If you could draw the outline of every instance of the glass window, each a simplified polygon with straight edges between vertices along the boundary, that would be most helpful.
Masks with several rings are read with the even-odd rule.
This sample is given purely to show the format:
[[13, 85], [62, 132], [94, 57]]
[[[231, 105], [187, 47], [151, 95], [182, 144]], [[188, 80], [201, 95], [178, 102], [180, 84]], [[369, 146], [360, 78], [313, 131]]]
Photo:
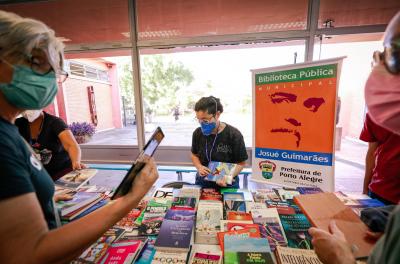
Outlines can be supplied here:
[[279, 31], [296, 30], [301, 30], [306, 28], [308, 4], [308, 0], [285, 0], [281, 1], [267, 0], [214, 0], [210, 1], [198, 0], [187, 1], [183, 0], [174, 1], [152, 0], [137, 0], [138, 30], [138, 36], [139, 40], [171, 39], [173, 38], [217, 35], [249, 33]]
[[262, 68], [293, 63], [296, 57], [298, 62], [303, 62], [304, 56], [304, 41], [289, 41], [288, 42], [230, 45], [224, 45], [209, 47], [189, 47], [166, 50], [144, 49], [140, 51], [142, 87], [146, 125], [146, 140], [150, 135], [152, 130], [157, 126], [161, 126], [166, 135], [162, 145], [177, 146], [190, 146], [193, 132], [199, 125], [195, 119], [194, 104], [203, 96], [213, 95], [221, 99], [224, 109], [221, 120], [230, 124], [241, 130], [247, 147], [252, 147], [252, 94], [251, 69]]
[[400, 9], [400, 1], [396, 0], [386, 0], [382, 1], [370, 0], [355, 0], [349, 1], [327, 0], [320, 0], [320, 10], [318, 23], [320, 28], [331, 27], [359, 26], [366, 25], [387, 24], [390, 20]]

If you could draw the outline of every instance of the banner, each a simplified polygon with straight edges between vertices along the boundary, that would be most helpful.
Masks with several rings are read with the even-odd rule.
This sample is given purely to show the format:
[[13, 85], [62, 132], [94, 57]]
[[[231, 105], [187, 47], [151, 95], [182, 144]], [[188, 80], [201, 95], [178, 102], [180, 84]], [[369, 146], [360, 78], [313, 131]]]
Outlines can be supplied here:
[[334, 149], [336, 102], [340, 71], [343, 58], [325, 60], [263, 69], [252, 70], [253, 94], [253, 146], [252, 169], [252, 180], [292, 187], [303, 186], [319, 187], [325, 191], [334, 191]]

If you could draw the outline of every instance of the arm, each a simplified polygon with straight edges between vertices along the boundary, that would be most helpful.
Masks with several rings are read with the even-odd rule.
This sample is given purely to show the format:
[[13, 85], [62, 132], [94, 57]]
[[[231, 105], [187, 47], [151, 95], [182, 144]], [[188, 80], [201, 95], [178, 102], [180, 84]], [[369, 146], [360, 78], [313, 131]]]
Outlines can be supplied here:
[[58, 134], [58, 138], [59, 138], [64, 148], [67, 152], [68, 153], [71, 160], [72, 167], [73, 169], [77, 169], [86, 168], [85, 164], [81, 164], [81, 150], [70, 130], [67, 129]]
[[[0, 201], [0, 209], [3, 215], [0, 219], [0, 237], [7, 238], [7, 243], [0, 243], [0, 263], [51, 263], [68, 262], [81, 253], [92, 243], [137, 205], [158, 177], [157, 169], [153, 162], [149, 162], [134, 181], [132, 188], [129, 194], [116, 200], [111, 202], [106, 206], [80, 219], [55, 230], [49, 231], [40, 206], [35, 193], [28, 193]], [[25, 254], [19, 253], [22, 248]]]
[[372, 173], [375, 166], [375, 152], [378, 146], [378, 143], [376, 142], [369, 142], [368, 150], [366, 156], [366, 162], [365, 175], [363, 187], [363, 194], [368, 194], [368, 186], [371, 181], [372, 177]]

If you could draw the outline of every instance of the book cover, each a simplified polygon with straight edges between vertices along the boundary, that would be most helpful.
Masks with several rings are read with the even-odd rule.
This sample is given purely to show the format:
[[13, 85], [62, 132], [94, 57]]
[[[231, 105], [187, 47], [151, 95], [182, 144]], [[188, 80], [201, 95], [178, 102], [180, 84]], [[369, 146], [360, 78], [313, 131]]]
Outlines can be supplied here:
[[312, 250], [294, 248], [284, 247], [277, 247], [275, 253], [278, 263], [283, 264], [290, 264], [305, 263], [322, 264], [315, 252]]
[[214, 202], [200, 202], [198, 208], [196, 219], [196, 223], [195, 242], [203, 244], [217, 244], [218, 242], [217, 237], [217, 233], [220, 229], [220, 221], [223, 217], [222, 203], [216, 201]]
[[211, 161], [208, 166], [210, 170], [210, 174], [207, 175], [206, 178], [209, 181], [216, 181], [222, 179], [226, 176], [231, 176], [233, 175], [236, 168], [236, 164], [223, 162]]
[[309, 235], [308, 230], [311, 226], [311, 225], [307, 218], [304, 214], [294, 214], [292, 215], [280, 215], [280, 219], [285, 233], [289, 247], [298, 248], [308, 249], [312, 249], [312, 245], [311, 241], [312, 237]]
[[[69, 221], [76, 220], [98, 209], [102, 207], [108, 203], [108, 200], [102, 199], [104, 198], [99, 198], [92, 203], [87, 206], [89, 207], [85, 207], [81, 210], [79, 209], [67, 215], [61, 218], [64, 220], [68, 220]], [[78, 212], [76, 213], [74, 215], [74, 212]]]
[[180, 209], [191, 210], [195, 210], [196, 206], [196, 198], [192, 197], [174, 197], [171, 208], [174, 209]]
[[156, 250], [154, 245], [156, 240], [156, 237], [149, 237], [149, 238], [143, 249], [142, 253], [138, 257], [136, 262], [134, 263], [137, 264], [150, 264], [155, 254]]
[[[230, 264], [247, 263], [245, 262], [241, 262], [240, 257], [241, 254], [243, 258], [247, 259], [247, 254], [242, 253], [259, 253], [272, 254], [267, 239], [263, 238], [242, 237], [238, 236], [225, 236], [224, 255], [224, 264]], [[262, 260], [261, 255], [259, 260]], [[254, 260], [257, 258], [253, 259]]]
[[297, 187], [296, 190], [301, 194], [308, 194], [321, 193], [324, 191], [321, 188], [317, 187]]
[[194, 264], [220, 264], [221, 262], [222, 258], [220, 255], [216, 255], [204, 253], [195, 253], [193, 257], [189, 263]]
[[178, 221], [194, 221], [195, 219], [195, 212], [190, 210], [177, 210], [169, 209], [166, 213], [164, 217], [164, 219], [166, 219]]
[[249, 220], [245, 221], [239, 220], [221, 220], [220, 223], [220, 230], [218, 230], [222, 232], [227, 231], [229, 231], [227, 226], [229, 222], [230, 223], [234, 223], [237, 224], [235, 223], [248, 224], [253, 224], [253, 223], [252, 219], [251, 221]]
[[157, 250], [180, 251], [188, 252], [190, 247], [191, 240], [194, 221], [180, 220], [174, 220], [164, 219], [158, 237], [156, 241], [155, 246]]
[[290, 206], [288, 202], [286, 201], [266, 201], [267, 207], [270, 208], [275, 208], [277, 209], [279, 214], [281, 215], [296, 214], [296, 212], [294, 208]]
[[246, 204], [246, 211], [247, 213], [251, 213], [252, 210], [265, 209], [267, 209], [266, 203], [258, 202], [250, 202], [246, 201], [245, 206]]
[[254, 227], [254, 226], [243, 229], [235, 230], [232, 231], [218, 232], [217, 235], [219, 243], [220, 246], [222, 251], [224, 252], [224, 250], [225, 238], [228, 236], [248, 237], [259, 238], [261, 237], [260, 232], [258, 226]]
[[292, 199], [296, 196], [300, 195], [300, 192], [295, 188], [281, 187], [283, 188], [275, 189], [274, 190], [278, 195], [282, 201], [285, 201], [287, 199]]
[[357, 258], [369, 256], [373, 247], [374, 243], [366, 238], [365, 234], [368, 229], [367, 227], [351, 209], [343, 204], [333, 193], [320, 193], [318, 194], [302, 195], [294, 198], [295, 202], [299, 205], [313, 226], [329, 231], [329, 224], [331, 220], [335, 220], [337, 226], [344, 234], [348, 242], [357, 246], [358, 250], [354, 254]]
[[277, 202], [282, 200], [280, 198], [274, 190], [270, 189], [259, 189], [255, 191], [253, 195], [254, 199], [254, 201], [258, 202], [262, 202], [264, 203], [267, 201], [273, 201]]
[[252, 215], [251, 213], [241, 212], [233, 211], [229, 211], [227, 214], [227, 220], [242, 220], [247, 221], [245, 220], [252, 221], [253, 219]]
[[238, 252], [237, 255], [238, 262], [236, 263], [245, 264], [254, 264], [258, 263], [263, 264], [275, 264], [275, 263], [270, 252]]
[[236, 223], [234, 222], [228, 221], [227, 224], [227, 231], [235, 231], [245, 229], [252, 229], [254, 228], [259, 230], [259, 226], [256, 224], [243, 223], [243, 222]]
[[155, 254], [151, 263], [154, 264], [176, 263], [184, 264], [187, 260], [187, 257], [188, 253], [186, 252], [169, 252], [165, 251], [157, 250]]
[[142, 241], [128, 240], [129, 241], [125, 241], [117, 243], [112, 244], [108, 249], [106, 253], [101, 262], [101, 264], [119, 264], [132, 263], [140, 250], [141, 249]]
[[287, 241], [282, 224], [280, 220], [278, 212], [276, 208], [269, 208], [267, 209], [253, 211], [253, 217], [254, 223], [260, 225], [260, 231], [261, 235], [268, 239], [271, 249], [274, 250], [278, 246], [287, 246]]
[[224, 201], [228, 200], [237, 201], [245, 201], [244, 194], [241, 192], [225, 192], [224, 191], [223, 196]]
[[245, 201], [248, 202], [254, 202], [254, 198], [252, 192], [246, 189], [228, 188], [221, 188], [220, 193], [224, 195], [226, 193], [234, 193], [239, 192], [237, 193], [242, 193]]
[[124, 217], [113, 226], [120, 228], [123, 228], [128, 231], [132, 231], [134, 229], [140, 227], [135, 222], [138, 216], [139, 217], [141, 213], [141, 210], [134, 208]]
[[225, 200], [224, 203], [224, 208], [226, 213], [230, 212], [228, 211], [242, 212], [246, 213], [246, 208], [245, 201], [227, 200]]
[[139, 225], [138, 230], [138, 234], [141, 235], [158, 235], [159, 232], [164, 218], [165, 213], [157, 213], [153, 214], [149, 214], [143, 218], [142, 223]]
[[162, 199], [173, 200], [173, 188], [159, 188], [155, 190], [152, 197], [155, 198]]
[[101, 194], [97, 193], [78, 192], [74, 195], [72, 200], [65, 201], [61, 201], [57, 202], [57, 206], [58, 210], [61, 210], [61, 216], [64, 216], [91, 203], [97, 199], [101, 197]]
[[72, 171], [55, 181], [55, 185], [56, 185], [60, 187], [73, 189], [77, 189], [81, 187], [94, 176], [96, 175], [97, 171], [97, 169], [80, 169], [82, 170], [78, 170]]
[[146, 205], [146, 206], [142, 211], [138, 218], [135, 221], [136, 224], [139, 225], [141, 224], [146, 213], [153, 212], [158, 212], [160, 213], [164, 212], [165, 213], [171, 206], [171, 202], [170, 200], [162, 199], [157, 199], [153, 198], [153, 199], [149, 201]]
[[208, 245], [194, 244], [192, 247], [190, 257], [189, 264], [221, 264], [222, 260], [222, 253], [219, 246], [217, 245]]
[[109, 246], [124, 233], [125, 229], [115, 228], [111, 228], [102, 235], [98, 240], [82, 253], [78, 260], [83, 262], [90, 263], [98, 263], [100, 260], [105, 254], [106, 253]]

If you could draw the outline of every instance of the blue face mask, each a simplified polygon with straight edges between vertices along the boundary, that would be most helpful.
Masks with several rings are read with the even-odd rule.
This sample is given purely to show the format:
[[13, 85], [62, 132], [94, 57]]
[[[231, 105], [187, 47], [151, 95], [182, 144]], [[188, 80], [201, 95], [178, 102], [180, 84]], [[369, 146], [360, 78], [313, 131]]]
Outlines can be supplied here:
[[58, 88], [55, 73], [52, 71], [44, 75], [40, 75], [34, 72], [30, 67], [23, 65], [10, 65], [14, 68], [12, 82], [5, 84], [0, 83], [0, 89], [9, 103], [21, 109], [41, 109], [52, 103], [57, 93]]
[[208, 136], [210, 135], [215, 128], [216, 126], [216, 122], [212, 122], [208, 123], [202, 122], [201, 124], [201, 128], [203, 135]]

